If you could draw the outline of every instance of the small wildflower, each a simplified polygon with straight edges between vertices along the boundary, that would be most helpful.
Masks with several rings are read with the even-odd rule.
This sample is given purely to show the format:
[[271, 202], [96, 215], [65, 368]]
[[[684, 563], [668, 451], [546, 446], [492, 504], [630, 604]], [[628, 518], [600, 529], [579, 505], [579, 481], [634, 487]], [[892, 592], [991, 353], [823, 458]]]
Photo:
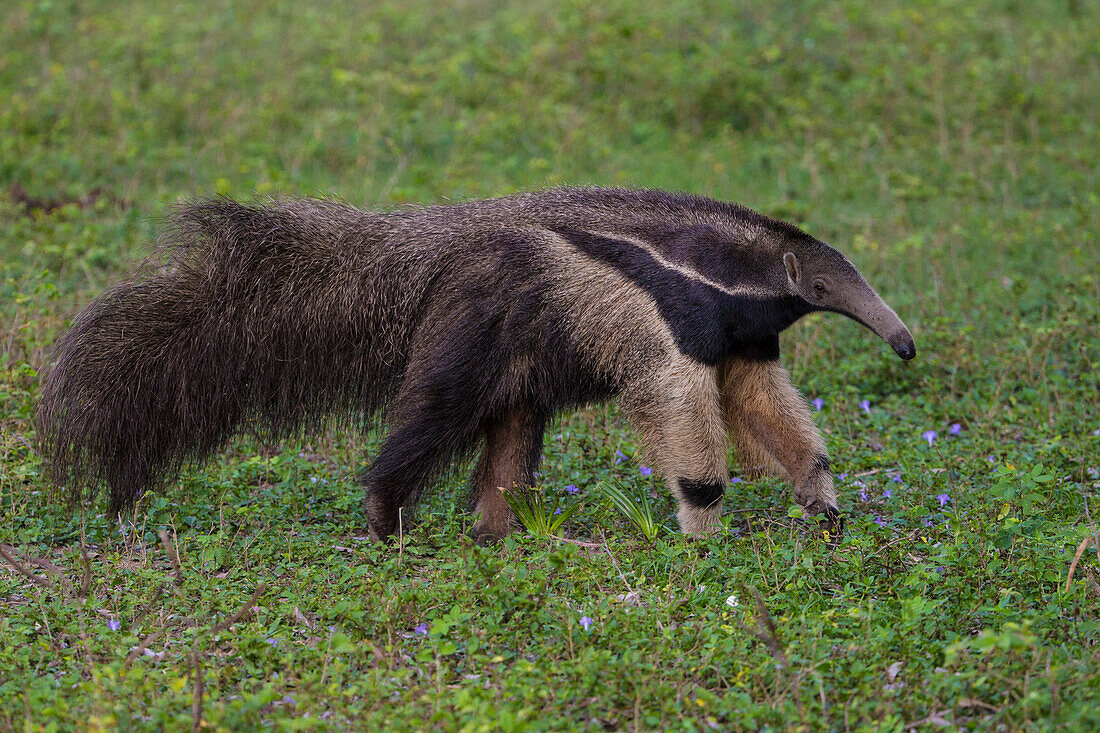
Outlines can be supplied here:
[[819, 397], [812, 400], [812, 404], [813, 404], [817, 411], [821, 411], [825, 403], [823, 399]]
[[882, 527], [886, 526], [886, 523], [882, 516], [875, 514], [874, 523]]
[[428, 632], [426, 623], [422, 623], [418, 625], [413, 629], [414, 634], [424, 635], [427, 636]]
[[938, 436], [937, 432], [932, 430], [928, 430], [921, 434], [921, 438], [925, 440], [931, 445]]
[[883, 498], [889, 499], [892, 498], [892, 489], [887, 488], [883, 490], [882, 494]]
[[275, 647], [279, 645], [279, 640], [274, 638], [268, 638], [265, 640], [267, 644], [273, 647]]
[[935, 523], [934, 522], [930, 517], [925, 517], [923, 521], [924, 526], [929, 527], [933, 527]]
[[561, 508], [559, 507], [555, 509], [556, 510], [552, 513], [555, 515], [560, 515], [561, 513]]
[[852, 481], [852, 485], [858, 487], [863, 487], [867, 484], [861, 480], [856, 480]]
[[591, 618], [586, 616], [582, 616], [579, 622], [583, 628], [587, 631], [594, 622]]
[[726, 605], [732, 608], [736, 608], [740, 605], [736, 595], [729, 595], [725, 601]]
[[992, 463], [995, 463], [995, 458], [993, 455], [989, 455], [988, 457], [988, 461]]
[[120, 622], [116, 619], [108, 619], [107, 625], [111, 631], [118, 631], [121, 626]]
[[627, 460], [627, 456], [619, 450], [616, 450], [616, 458], [615, 463], [617, 464], [623, 461], [623, 460]]
[[902, 483], [902, 481], [901, 474], [897, 474], [892, 477], [892, 481], [896, 483]]
[[938, 500], [941, 507], [945, 506], [950, 500], [950, 496], [946, 493], [941, 493], [936, 496], [937, 501]]
[[739, 477], [733, 477], [731, 480], [731, 484], [736, 484], [742, 482], [742, 479]]
[[869, 498], [868, 494], [865, 489], [864, 491], [862, 488], [859, 492], [860, 499], [863, 501], [867, 501]]
[[576, 494], [580, 492], [577, 486], [573, 484], [565, 486], [565, 490], [567, 494]]
[[952, 423], [949, 427], [949, 433], [952, 435], [956, 435], [960, 433], [962, 429], [962, 424], [955, 422], [957, 423]]
[[653, 469], [647, 466], [642, 465], [639, 470], [642, 476], [649, 476], [653, 473]]
[[279, 704], [287, 705], [288, 704], [296, 707], [296, 701], [292, 694], [286, 694]]
[[842, 481], [847, 479], [849, 475], [845, 472], [843, 472], [837, 475], [837, 479]]
[[860, 408], [864, 410], [865, 413], [869, 415], [871, 412], [870, 404], [869, 400], [864, 400], [859, 403]]

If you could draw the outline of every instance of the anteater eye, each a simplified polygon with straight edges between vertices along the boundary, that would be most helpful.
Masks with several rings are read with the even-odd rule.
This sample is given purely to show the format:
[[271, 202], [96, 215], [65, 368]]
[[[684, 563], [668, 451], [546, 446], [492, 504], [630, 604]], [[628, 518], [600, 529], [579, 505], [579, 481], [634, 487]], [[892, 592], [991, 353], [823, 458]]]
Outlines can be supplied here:
[[826, 289], [825, 283], [821, 280], [815, 280], [813, 284], [814, 292], [820, 295], [824, 293]]

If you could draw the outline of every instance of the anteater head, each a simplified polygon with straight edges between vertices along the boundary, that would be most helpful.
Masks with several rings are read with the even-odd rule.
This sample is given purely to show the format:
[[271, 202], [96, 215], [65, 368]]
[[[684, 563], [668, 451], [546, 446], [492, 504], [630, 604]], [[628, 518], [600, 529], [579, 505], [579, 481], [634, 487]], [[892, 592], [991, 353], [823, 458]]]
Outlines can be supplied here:
[[805, 240], [788, 242], [790, 246], [782, 255], [788, 288], [816, 311], [831, 311], [843, 314], [864, 325], [881, 338], [904, 360], [912, 359], [916, 353], [914, 341], [907, 327], [866, 281], [847, 258], [833, 248], [807, 236]]

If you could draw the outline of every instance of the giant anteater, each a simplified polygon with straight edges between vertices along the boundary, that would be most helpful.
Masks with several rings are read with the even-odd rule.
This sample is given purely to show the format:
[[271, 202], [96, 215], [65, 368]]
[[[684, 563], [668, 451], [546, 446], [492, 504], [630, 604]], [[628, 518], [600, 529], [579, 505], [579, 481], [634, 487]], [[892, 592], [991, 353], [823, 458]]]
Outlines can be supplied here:
[[502, 492], [532, 482], [548, 419], [565, 408], [615, 396], [678, 501], [680, 526], [692, 534], [714, 525], [728, 480], [727, 447], [730, 436], [744, 461], [790, 479], [796, 499], [809, 513], [839, 514], [826, 447], [805, 405], [779, 361], [778, 334], [807, 313], [826, 310], [845, 314], [876, 332], [905, 360], [916, 354], [910, 331], [841, 253], [797, 228], [737, 205], [692, 195], [646, 190], [558, 188], [495, 199], [376, 213], [328, 200], [283, 200], [248, 204], [217, 197], [180, 206], [147, 275], [115, 286], [84, 309], [57, 345], [38, 409], [40, 443], [53, 478], [79, 500], [106, 483], [115, 512], [177, 473], [184, 462], [214, 453], [245, 427], [276, 437], [313, 429], [330, 416], [383, 418], [388, 434], [367, 475], [366, 509], [372, 535], [383, 539], [397, 532], [398, 508], [411, 505], [438, 472], [482, 446], [472, 480], [478, 538], [494, 539], [510, 531], [514, 519]]

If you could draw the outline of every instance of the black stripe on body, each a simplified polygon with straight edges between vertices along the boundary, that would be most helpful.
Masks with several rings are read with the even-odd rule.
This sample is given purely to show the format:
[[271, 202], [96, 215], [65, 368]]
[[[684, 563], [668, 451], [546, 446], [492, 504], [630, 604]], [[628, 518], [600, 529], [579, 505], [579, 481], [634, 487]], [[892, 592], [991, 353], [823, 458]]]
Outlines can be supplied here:
[[[588, 257], [612, 266], [652, 297], [662, 318], [668, 326], [680, 352], [712, 367], [727, 356], [735, 354], [748, 359], [773, 360], [779, 357], [778, 333], [811, 310], [799, 297], [785, 295], [769, 298], [732, 295], [663, 265], [647, 251], [630, 243], [578, 230], [556, 229], [557, 233]], [[681, 240], [679, 247], [686, 248], [686, 244]]]

